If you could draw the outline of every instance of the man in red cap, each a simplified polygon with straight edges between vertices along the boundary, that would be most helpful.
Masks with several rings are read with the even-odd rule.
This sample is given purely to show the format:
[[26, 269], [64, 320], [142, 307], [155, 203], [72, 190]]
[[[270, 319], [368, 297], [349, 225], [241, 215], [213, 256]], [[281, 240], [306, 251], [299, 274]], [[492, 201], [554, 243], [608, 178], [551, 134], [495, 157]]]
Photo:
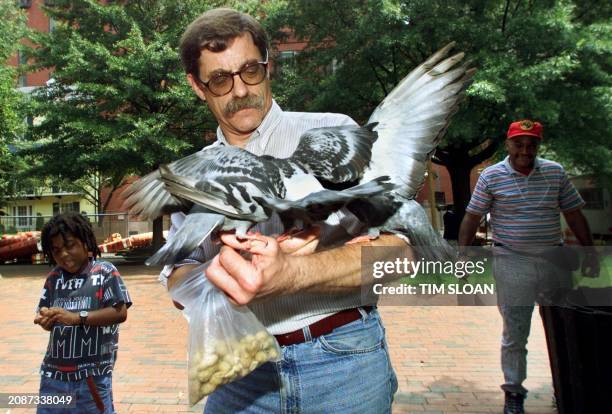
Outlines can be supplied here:
[[[458, 240], [460, 246], [471, 245], [483, 214], [490, 213], [494, 256], [493, 270], [496, 282], [498, 307], [503, 320], [503, 332], [501, 348], [501, 363], [505, 382], [501, 387], [505, 393], [504, 414], [524, 414], [524, 401], [527, 391], [522, 384], [526, 377], [527, 350], [526, 346], [535, 302], [546, 303], [554, 289], [568, 287], [572, 281], [569, 266], [552, 253], [562, 242], [560, 211], [582, 246], [593, 246], [588, 224], [581, 210], [585, 203], [568, 178], [562, 165], [536, 156], [544, 133], [541, 123], [528, 120], [521, 120], [510, 124], [505, 145], [508, 155], [504, 160], [485, 169], [480, 175], [461, 225]], [[581, 269], [585, 276], [597, 277], [599, 271], [599, 264], [595, 249], [589, 248]]]

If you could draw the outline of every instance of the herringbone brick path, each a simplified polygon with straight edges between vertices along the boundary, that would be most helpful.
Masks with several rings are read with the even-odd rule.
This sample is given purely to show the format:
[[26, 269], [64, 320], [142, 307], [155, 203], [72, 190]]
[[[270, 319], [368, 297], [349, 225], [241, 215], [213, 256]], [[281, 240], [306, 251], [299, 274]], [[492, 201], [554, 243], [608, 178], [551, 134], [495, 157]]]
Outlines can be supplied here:
[[[499, 366], [499, 339], [501, 331], [501, 320], [495, 307], [399, 307], [381, 306], [380, 311], [385, 323], [394, 367], [399, 378], [399, 390], [395, 397], [394, 413], [500, 413], [503, 405], [503, 396], [499, 388], [502, 378]], [[202, 412], [202, 404], [189, 408], [186, 396], [187, 323], [179, 312], [173, 308], [164, 289], [158, 284], [155, 269], [127, 264], [118, 265], [134, 301], [127, 320], [121, 328], [118, 360], [114, 374], [114, 399], [117, 412], [134, 414]], [[39, 383], [38, 369], [48, 340], [48, 334], [32, 322], [37, 301], [47, 268], [43, 265], [33, 266], [2, 265], [0, 272], [0, 325], [3, 331], [0, 337], [0, 393], [37, 392]], [[535, 311], [529, 347], [529, 376], [526, 385], [530, 392], [526, 405], [527, 413], [554, 413], [551, 403], [552, 393], [550, 372], [541, 322]], [[35, 413], [34, 409], [0, 409], [0, 414]]]

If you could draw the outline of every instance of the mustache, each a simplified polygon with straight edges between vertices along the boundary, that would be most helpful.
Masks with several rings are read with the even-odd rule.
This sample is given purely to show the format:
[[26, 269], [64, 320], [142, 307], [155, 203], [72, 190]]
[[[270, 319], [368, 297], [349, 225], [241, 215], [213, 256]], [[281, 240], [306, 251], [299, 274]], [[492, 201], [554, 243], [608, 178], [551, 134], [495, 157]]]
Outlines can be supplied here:
[[248, 95], [247, 97], [238, 99], [234, 99], [227, 104], [224, 110], [224, 114], [227, 116], [231, 115], [243, 109], [249, 108], [254, 109], [263, 110], [264, 106], [264, 97], [255, 95]]

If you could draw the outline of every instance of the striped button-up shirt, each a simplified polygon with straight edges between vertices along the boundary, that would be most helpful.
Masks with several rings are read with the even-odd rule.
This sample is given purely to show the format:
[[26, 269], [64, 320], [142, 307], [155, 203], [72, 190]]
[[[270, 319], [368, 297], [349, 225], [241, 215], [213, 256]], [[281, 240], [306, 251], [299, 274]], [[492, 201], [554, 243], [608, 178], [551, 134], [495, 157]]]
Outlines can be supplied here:
[[504, 160], [487, 168], [481, 173], [466, 211], [471, 214], [480, 215], [490, 212], [490, 220], [494, 242], [517, 247], [557, 245], [562, 242], [560, 219], [560, 213], [583, 207], [585, 203], [567, 176], [562, 166], [555, 162], [540, 158], [535, 159], [533, 169], [528, 176], [514, 171], [507, 156]]
[[[304, 327], [341, 310], [362, 305], [359, 289], [355, 293], [338, 295], [297, 294], [280, 296], [261, 303], [251, 303], [249, 307], [270, 332], [275, 335], [290, 332]], [[274, 101], [270, 110], [260, 125], [250, 138], [245, 148], [248, 151], [257, 155], [269, 155], [279, 158], [287, 158], [293, 153], [298, 144], [300, 135], [311, 128], [345, 125], [355, 125], [354, 121], [346, 115], [329, 113], [310, 113], [284, 112]], [[350, 238], [349, 234], [357, 234], [361, 229], [361, 225], [355, 217], [346, 210], [340, 216], [340, 226], [323, 226], [319, 246], [333, 246], [338, 245]], [[210, 239], [206, 239], [200, 246], [183, 264], [207, 263], [219, 252], [219, 246], [212, 243]], [[279, 234], [285, 231], [278, 216], [274, 215], [271, 220], [257, 225], [254, 230], [268, 235]], [[172, 226], [170, 230], [170, 236], [184, 219], [184, 213], [176, 213], [171, 216]], [[217, 141], [202, 150], [221, 145], [229, 145], [221, 129], [217, 128]], [[159, 276], [163, 284], [173, 268], [167, 265]]]

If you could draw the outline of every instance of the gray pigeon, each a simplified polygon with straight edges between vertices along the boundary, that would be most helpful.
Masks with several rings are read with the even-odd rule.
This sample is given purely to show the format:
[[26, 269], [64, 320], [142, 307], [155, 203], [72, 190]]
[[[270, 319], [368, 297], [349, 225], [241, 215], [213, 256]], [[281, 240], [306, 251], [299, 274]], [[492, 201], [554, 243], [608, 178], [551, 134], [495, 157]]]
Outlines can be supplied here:
[[[294, 153], [286, 159], [254, 155], [237, 147], [227, 146], [210, 147], [160, 168], [136, 182], [124, 193], [126, 206], [131, 213], [149, 219], [175, 211], [189, 212], [184, 223], [160, 250], [148, 260], [148, 264], [173, 264], [188, 256], [212, 231], [236, 229], [238, 235], [244, 237], [252, 224], [268, 220], [273, 213], [278, 213], [288, 227], [294, 219], [304, 224], [325, 220], [334, 225], [334, 212], [345, 206], [373, 228], [369, 237], [376, 237], [380, 230], [405, 234], [415, 243], [426, 245], [442, 244], [441, 238], [430, 226], [423, 211], [413, 199], [424, 182], [426, 163], [443, 135], [473, 72], [464, 65], [457, 65], [464, 58], [462, 53], [444, 59], [453, 44], [443, 48], [414, 70], [390, 93], [376, 109], [365, 126], [343, 126], [312, 129], [303, 134]], [[355, 186], [341, 190], [323, 189], [322, 181], [337, 184], [359, 182]], [[412, 225], [412, 230], [406, 231], [406, 225]]]
[[[148, 259], [147, 264], [175, 263], [186, 257], [207, 237], [215, 230], [236, 230], [238, 236], [247, 237], [247, 231], [255, 223], [268, 220], [273, 213], [278, 212], [289, 228], [296, 219], [305, 225], [324, 220], [352, 200], [370, 197], [392, 190], [394, 186], [388, 182], [388, 177], [379, 177], [343, 191], [326, 190], [315, 176], [331, 182], [343, 182], [355, 180], [370, 162], [372, 145], [378, 135], [372, 131], [373, 125], [311, 129], [303, 134], [294, 153], [286, 159], [255, 155], [238, 147], [220, 146], [210, 147], [165, 166], [139, 180], [126, 190], [125, 206], [134, 214], [151, 219], [163, 214], [178, 211], [188, 212], [185, 222], [162, 249]], [[280, 206], [275, 204], [281, 199], [287, 204]], [[336, 224], [333, 216], [328, 223]]]
[[[448, 128], [451, 116], [455, 113], [476, 70], [468, 68], [468, 64], [460, 64], [465, 54], [459, 53], [445, 58], [454, 45], [454, 41], [436, 52], [423, 63], [408, 74], [382, 101], [369, 118], [367, 125], [374, 125], [373, 129], [379, 136], [373, 145], [371, 160], [359, 182], [363, 183], [380, 176], [390, 177], [395, 189], [369, 198], [354, 199], [345, 206], [369, 227], [367, 238], [375, 239], [382, 231], [407, 236], [420, 255], [428, 260], [448, 261], [454, 259], [455, 251], [431, 226], [426, 213], [415, 198], [424, 183], [428, 161]], [[275, 203], [277, 208], [289, 208], [288, 202], [280, 200]], [[353, 240], [363, 240], [365, 236]]]

